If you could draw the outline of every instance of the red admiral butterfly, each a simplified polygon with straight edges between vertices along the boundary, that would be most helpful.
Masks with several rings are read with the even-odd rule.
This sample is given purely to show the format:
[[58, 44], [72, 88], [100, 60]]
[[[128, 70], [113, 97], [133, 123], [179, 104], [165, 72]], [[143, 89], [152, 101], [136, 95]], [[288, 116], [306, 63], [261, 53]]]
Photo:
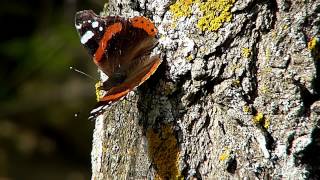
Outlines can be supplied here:
[[[157, 69], [161, 62], [159, 55], [151, 56], [151, 52], [158, 42], [156, 38], [157, 30], [152, 22], [148, 18], [141, 16], [126, 19], [121, 17], [115, 16], [100, 17], [90, 10], [85, 10], [76, 13], [75, 20], [75, 26], [80, 36], [81, 42], [92, 57], [93, 61], [98, 67], [103, 72], [109, 77], [99, 88], [107, 93], [98, 98], [98, 104], [108, 105], [118, 100], [126, 95], [132, 90], [137, 87], [149, 78]], [[100, 105], [100, 109], [95, 109], [90, 113], [95, 113], [103, 109]]]

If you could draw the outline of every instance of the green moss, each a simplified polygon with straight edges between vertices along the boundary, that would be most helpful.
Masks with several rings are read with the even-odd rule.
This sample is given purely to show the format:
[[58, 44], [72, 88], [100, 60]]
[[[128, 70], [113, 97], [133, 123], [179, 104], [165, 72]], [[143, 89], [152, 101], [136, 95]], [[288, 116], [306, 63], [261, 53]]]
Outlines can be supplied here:
[[161, 129], [158, 133], [153, 129], [149, 128], [146, 134], [148, 141], [148, 152], [149, 156], [157, 171], [156, 179], [182, 179], [181, 174], [178, 169], [178, 163], [179, 151], [176, 138], [173, 130], [170, 125], [162, 125]]

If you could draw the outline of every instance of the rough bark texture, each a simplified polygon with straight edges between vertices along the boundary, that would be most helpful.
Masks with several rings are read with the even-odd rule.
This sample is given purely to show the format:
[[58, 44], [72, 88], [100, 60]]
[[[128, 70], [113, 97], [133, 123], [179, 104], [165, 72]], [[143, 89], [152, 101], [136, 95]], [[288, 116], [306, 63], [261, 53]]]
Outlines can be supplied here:
[[244, 1], [224, 0], [193, 1], [149, 0], [109, 0], [103, 14], [130, 17], [137, 15], [145, 15], [154, 21], [159, 31], [159, 45], [155, 53], [161, 53], [163, 62], [156, 73], [125, 100], [118, 102], [103, 115], [96, 119], [92, 155], [92, 179], [183, 179], [195, 178], [200, 179], [229, 179], [248, 178], [320, 179], [320, 52], [319, 48], [320, 10], [320, 0], [302, 1], [278, 0], [265, 1], [251, 0]]

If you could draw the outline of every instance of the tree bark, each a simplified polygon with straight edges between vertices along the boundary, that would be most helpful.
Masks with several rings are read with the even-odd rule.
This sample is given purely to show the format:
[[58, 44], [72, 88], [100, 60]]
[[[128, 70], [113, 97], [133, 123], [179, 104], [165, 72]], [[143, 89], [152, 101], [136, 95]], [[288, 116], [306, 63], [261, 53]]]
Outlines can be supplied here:
[[163, 61], [156, 73], [123, 101], [117, 102], [101, 116], [97, 117], [93, 136], [92, 163], [92, 179], [204, 179], [237, 179], [241, 178], [278, 179], [320, 179], [320, 35], [320, 0], [302, 1], [279, 0], [261, 1], [210, 0], [203, 2], [199, 1], [141, 0], [110, 0], [102, 14], [129, 17], [143, 14], [154, 21], [159, 31], [159, 46], [154, 50], [161, 55]]

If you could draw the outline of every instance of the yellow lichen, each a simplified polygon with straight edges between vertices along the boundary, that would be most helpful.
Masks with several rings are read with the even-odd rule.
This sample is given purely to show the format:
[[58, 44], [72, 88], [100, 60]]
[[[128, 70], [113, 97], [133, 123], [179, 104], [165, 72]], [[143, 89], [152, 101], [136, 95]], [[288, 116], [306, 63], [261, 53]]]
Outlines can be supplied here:
[[264, 125], [263, 124], [264, 128], [268, 129], [269, 128], [271, 123], [269, 118], [265, 118]]
[[229, 67], [231, 71], [236, 71], [241, 69], [242, 67], [242, 65], [240, 64], [236, 64], [234, 63], [230, 66]]
[[[270, 76], [271, 73], [272, 75], [272, 68], [270, 67], [264, 67], [264, 69], [263, 67], [259, 73], [258, 71], [258, 75], [262, 77], [266, 77]], [[263, 84], [262, 86], [264, 86]]]
[[252, 49], [246, 48], [242, 48], [242, 56], [246, 58], [250, 57], [251, 53], [252, 53], [251, 50]]
[[232, 85], [236, 86], [240, 86], [241, 85], [241, 81], [238, 79], [232, 81]]
[[243, 108], [243, 112], [247, 113], [250, 112], [250, 107], [246, 105], [244, 106], [243, 106], [242, 110]]
[[102, 148], [102, 152], [107, 152], [108, 151], [108, 147], [105, 145], [103, 145]]
[[156, 179], [182, 179], [181, 174], [178, 168], [179, 151], [177, 142], [176, 137], [173, 130], [170, 125], [162, 125], [162, 127], [157, 131], [153, 129], [149, 128], [146, 133], [146, 135], [148, 142], [148, 153], [151, 160], [154, 165], [157, 172]]
[[173, 22], [170, 26], [171, 29], [175, 29], [177, 27], [177, 23], [175, 22]]
[[174, 4], [170, 6], [170, 10], [173, 14], [174, 19], [177, 19], [183, 17], [187, 17], [191, 15], [191, 5], [194, 3], [193, 0], [177, 0]]
[[104, 84], [100, 81], [98, 81], [95, 85], [96, 100], [98, 101], [102, 98], [103, 94], [103, 93], [100, 89], [103, 85]]
[[277, 36], [277, 32], [274, 30], [272, 30], [271, 33], [271, 37], [274, 41]]
[[260, 86], [259, 90], [262, 94], [266, 94], [270, 92], [269, 88], [264, 84]]
[[311, 52], [312, 57], [313, 57], [316, 62], [320, 61], [320, 38], [318, 37], [313, 37], [308, 43], [308, 48]]
[[199, 7], [201, 14], [198, 21], [197, 26], [200, 30], [204, 31], [208, 30], [209, 31], [215, 31], [219, 29], [223, 24], [225, 22], [230, 22], [232, 18], [231, 9], [231, 8], [235, 2], [235, 0], [209, 0], [205, 1], [195, 0], [177, 0], [174, 4], [170, 6], [170, 11], [172, 12], [174, 20], [175, 20], [182, 17], [189, 17], [192, 13], [192, 7], [193, 5], [197, 5]]
[[263, 122], [264, 117], [263, 113], [259, 112], [253, 117], [253, 123], [256, 125], [261, 124], [262, 120]]
[[193, 55], [190, 55], [186, 57], [186, 60], [189, 61], [193, 60]]
[[164, 93], [166, 96], [170, 95], [177, 90], [177, 88], [174, 83], [170, 82], [168, 82], [164, 84]]
[[314, 50], [317, 44], [318, 42], [319, 44], [319, 39], [317, 37], [313, 37], [308, 43], [308, 49], [312, 51], [313, 50]]
[[208, 30], [209, 31], [215, 31], [219, 29], [223, 24], [225, 22], [230, 22], [232, 18], [232, 16], [231, 11], [230, 13], [231, 8], [235, 2], [235, 0], [210, 0], [203, 2], [199, 3], [199, 8], [203, 15], [199, 20], [197, 26], [200, 30], [204, 31]]
[[266, 129], [268, 129], [270, 126], [270, 119], [265, 117], [263, 113], [259, 112], [253, 117], [253, 119], [252, 120], [254, 125], [258, 126], [262, 127], [261, 126], [265, 128]]
[[267, 46], [266, 51], [265, 53], [267, 62], [270, 60], [271, 54], [269, 46], [268, 48]]
[[221, 155], [220, 154], [219, 158], [220, 161], [224, 161], [227, 160], [230, 156], [230, 150], [229, 149], [225, 149]]

